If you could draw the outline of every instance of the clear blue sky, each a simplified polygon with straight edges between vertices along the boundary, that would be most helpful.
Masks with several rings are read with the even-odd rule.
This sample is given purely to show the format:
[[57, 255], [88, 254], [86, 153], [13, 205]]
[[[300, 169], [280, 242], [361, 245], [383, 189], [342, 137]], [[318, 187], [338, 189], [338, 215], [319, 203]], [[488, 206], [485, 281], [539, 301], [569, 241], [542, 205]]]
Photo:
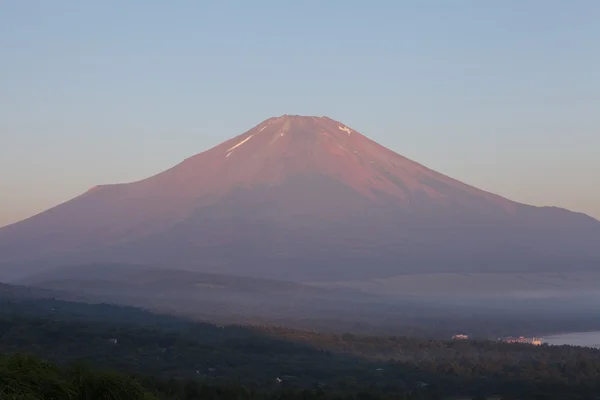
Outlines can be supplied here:
[[0, 226], [21, 219], [78, 195], [94, 185], [130, 181], [152, 175], [247, 129], [269, 117], [284, 114], [326, 115], [340, 121], [400, 153], [448, 175], [515, 200], [542, 205], [559, 205], [600, 217], [600, 0], [516, 0], [312, 1], [188, 1], [114, 0], [92, 1], [0, 0]]

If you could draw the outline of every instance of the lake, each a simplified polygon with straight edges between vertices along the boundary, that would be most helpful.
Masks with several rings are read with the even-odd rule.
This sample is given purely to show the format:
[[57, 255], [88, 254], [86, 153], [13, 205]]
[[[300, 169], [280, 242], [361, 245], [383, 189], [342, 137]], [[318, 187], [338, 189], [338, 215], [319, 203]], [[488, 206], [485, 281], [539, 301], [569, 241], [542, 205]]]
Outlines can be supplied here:
[[579, 332], [545, 336], [543, 338], [546, 343], [550, 345], [567, 345], [587, 347], [600, 348], [600, 332], [597, 331], [593, 332]]

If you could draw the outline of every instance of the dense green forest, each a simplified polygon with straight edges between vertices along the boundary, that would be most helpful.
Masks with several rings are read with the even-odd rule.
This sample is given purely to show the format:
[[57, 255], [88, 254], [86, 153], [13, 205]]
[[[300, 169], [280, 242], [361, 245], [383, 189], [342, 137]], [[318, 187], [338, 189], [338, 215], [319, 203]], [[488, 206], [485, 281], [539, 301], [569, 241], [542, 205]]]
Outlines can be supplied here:
[[[347, 334], [329, 334], [268, 327], [216, 326], [148, 312], [134, 308], [99, 304], [85, 304], [46, 299], [0, 298], [0, 353], [4, 354], [0, 371], [0, 398], [24, 399], [67, 398], [81, 399], [122, 398], [204, 399], [209, 398], [333, 398], [337, 396], [353, 396], [357, 398], [440, 399], [483, 397], [531, 399], [600, 399], [600, 351], [586, 348], [512, 345], [488, 341], [445, 341], [400, 337], [372, 337]], [[41, 397], [37, 390], [44, 385], [69, 392], [71, 397]], [[101, 397], [92, 394], [117, 388], [133, 395]], [[59, 366], [26, 357], [32, 356], [55, 362]], [[81, 366], [82, 361], [100, 370]]]

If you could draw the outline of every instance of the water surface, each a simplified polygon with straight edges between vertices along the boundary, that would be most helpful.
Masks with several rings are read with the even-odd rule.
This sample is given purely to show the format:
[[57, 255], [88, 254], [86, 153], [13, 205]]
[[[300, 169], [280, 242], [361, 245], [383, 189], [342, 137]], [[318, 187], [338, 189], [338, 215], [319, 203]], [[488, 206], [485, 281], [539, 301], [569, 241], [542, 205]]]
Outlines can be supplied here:
[[600, 348], [600, 334], [599, 330], [594, 332], [578, 332], [555, 335], [545, 336], [543, 341], [551, 345], [567, 345], [587, 347]]

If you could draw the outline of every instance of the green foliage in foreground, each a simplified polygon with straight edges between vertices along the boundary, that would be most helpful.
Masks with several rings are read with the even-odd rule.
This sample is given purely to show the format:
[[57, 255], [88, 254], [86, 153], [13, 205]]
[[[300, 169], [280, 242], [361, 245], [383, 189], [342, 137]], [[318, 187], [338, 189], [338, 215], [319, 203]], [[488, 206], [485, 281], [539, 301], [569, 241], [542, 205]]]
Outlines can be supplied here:
[[353, 395], [342, 396], [320, 390], [283, 390], [258, 392], [233, 383], [225, 384], [211, 384], [190, 380], [163, 380], [155, 378], [144, 378], [144, 384], [132, 377], [114, 372], [98, 371], [83, 365], [74, 365], [62, 368], [52, 363], [28, 356], [16, 355], [0, 356], [0, 399], [5, 400], [180, 400], [256, 400], [261, 399], [284, 400], [337, 399], [342, 400], [421, 399], [421, 397], [410, 396], [406, 397], [403, 393], [394, 395], [383, 396], [382, 394], [363, 392]]
[[52, 363], [27, 356], [13, 355], [0, 358], [0, 400], [35, 400], [39, 399], [74, 400], [118, 400], [122, 399], [141, 400], [154, 400], [158, 398], [136, 381], [123, 375], [113, 372], [99, 372], [82, 365], [75, 365], [62, 369]]

